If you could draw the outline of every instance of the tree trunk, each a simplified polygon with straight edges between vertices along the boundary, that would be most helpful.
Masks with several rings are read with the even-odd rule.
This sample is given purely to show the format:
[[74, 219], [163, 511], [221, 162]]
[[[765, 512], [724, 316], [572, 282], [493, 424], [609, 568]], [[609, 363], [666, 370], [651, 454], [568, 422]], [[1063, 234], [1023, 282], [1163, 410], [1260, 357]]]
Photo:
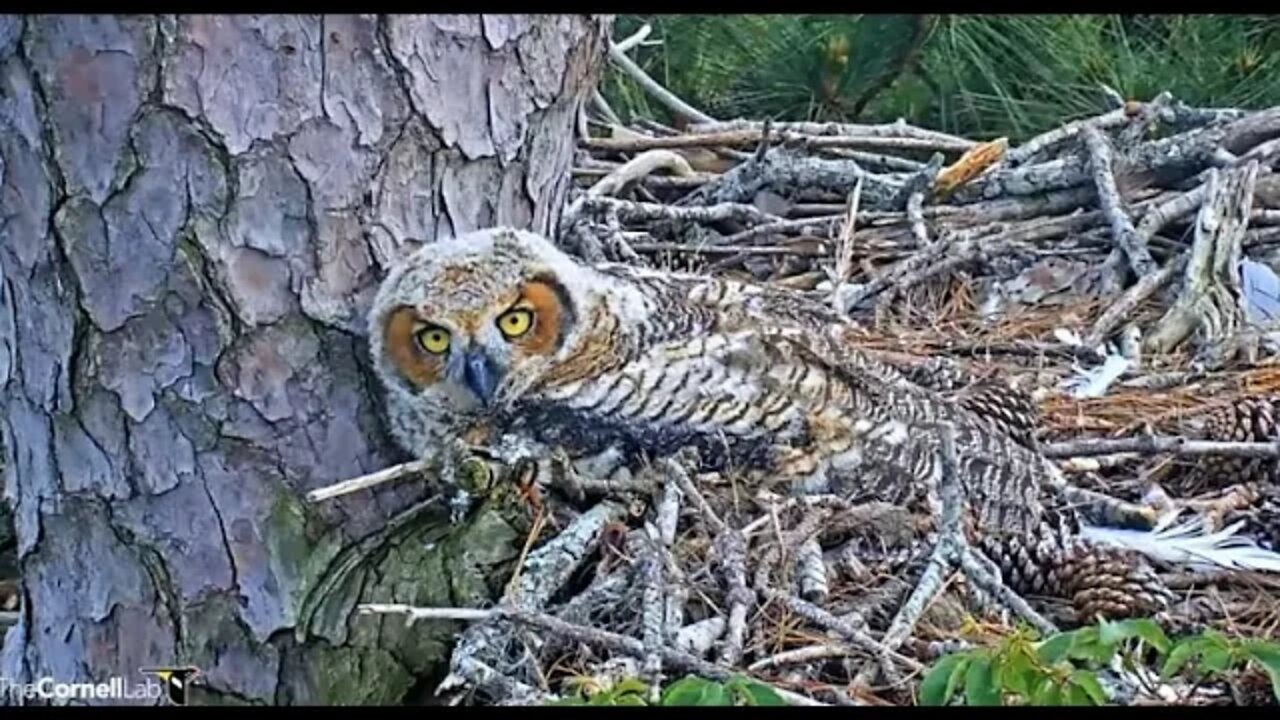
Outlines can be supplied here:
[[609, 18], [596, 16], [40, 16], [0, 16], [0, 386], [5, 495], [13, 511], [22, 579], [22, 619], [5, 636], [0, 677], [98, 682], [117, 675], [138, 683], [141, 666], [192, 664], [203, 672], [192, 702], [399, 703], [443, 669], [452, 627], [413, 627], [352, 614], [355, 602], [472, 603], [495, 591], [491, 570], [517, 555], [522, 530], [489, 511], [458, 528], [419, 518], [383, 532], [386, 522], [428, 494], [420, 483], [403, 483], [309, 507], [304, 492], [403, 460], [384, 433], [379, 389], [366, 363], [364, 312], [388, 263], [421, 242], [499, 223], [551, 233], [568, 187], [577, 110], [603, 65]]

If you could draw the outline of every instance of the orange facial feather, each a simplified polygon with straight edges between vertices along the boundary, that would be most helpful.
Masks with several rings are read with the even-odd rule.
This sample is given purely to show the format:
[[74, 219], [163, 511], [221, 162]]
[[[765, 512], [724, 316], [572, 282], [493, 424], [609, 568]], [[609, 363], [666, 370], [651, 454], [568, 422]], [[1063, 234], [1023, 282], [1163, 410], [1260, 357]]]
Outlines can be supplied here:
[[530, 331], [515, 341], [517, 345], [529, 354], [548, 355], [556, 351], [561, 335], [564, 319], [564, 308], [559, 294], [554, 287], [544, 282], [532, 281], [525, 286], [523, 294], [523, 305], [527, 306], [534, 314], [534, 324]]
[[384, 331], [384, 344], [388, 355], [398, 370], [406, 380], [419, 387], [425, 387], [433, 385], [441, 379], [443, 367], [439, 359], [424, 352], [419, 346], [415, 335], [421, 325], [413, 308], [405, 306], [397, 309], [388, 316]]

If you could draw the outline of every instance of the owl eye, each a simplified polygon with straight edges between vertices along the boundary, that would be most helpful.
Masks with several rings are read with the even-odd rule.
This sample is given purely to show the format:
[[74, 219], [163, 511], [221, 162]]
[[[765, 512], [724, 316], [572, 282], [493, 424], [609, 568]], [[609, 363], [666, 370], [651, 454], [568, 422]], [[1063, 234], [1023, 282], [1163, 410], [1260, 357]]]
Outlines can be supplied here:
[[497, 326], [507, 338], [517, 338], [528, 332], [533, 322], [533, 315], [528, 309], [516, 308], [506, 312], [497, 319]]
[[418, 331], [416, 338], [421, 347], [428, 352], [433, 354], [440, 355], [445, 353], [449, 348], [451, 339], [449, 331], [439, 327], [429, 326]]

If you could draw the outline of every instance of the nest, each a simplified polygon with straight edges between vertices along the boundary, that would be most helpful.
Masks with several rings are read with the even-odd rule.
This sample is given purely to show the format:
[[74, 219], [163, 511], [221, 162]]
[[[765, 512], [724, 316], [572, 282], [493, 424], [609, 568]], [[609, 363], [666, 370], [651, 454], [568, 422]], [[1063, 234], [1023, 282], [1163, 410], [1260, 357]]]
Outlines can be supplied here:
[[[1104, 115], [1067, 123], [1010, 150], [1005, 139], [981, 142], [898, 123], [861, 125], [735, 121], [694, 123], [680, 131], [647, 120], [597, 138], [582, 128], [574, 194], [560, 221], [560, 243], [581, 257], [735, 276], [788, 288], [832, 304], [862, 326], [865, 349], [955, 358], [979, 374], [999, 376], [1034, 397], [1043, 416], [1037, 442], [1085, 487], [1139, 502], [1161, 494], [1203, 503], [1224, 520], [1252, 516], [1260, 543], [1277, 517], [1275, 427], [1254, 427], [1249, 437], [1217, 437], [1196, 422], [1217, 409], [1280, 391], [1269, 310], [1242, 282], [1242, 259], [1266, 264], [1280, 236], [1280, 108], [1257, 112], [1187, 107], [1166, 93], [1148, 102], [1120, 102]], [[838, 497], [747, 496], [731, 475], [689, 478], [678, 461], [666, 460], [627, 489], [602, 487], [583, 477], [546, 491], [527, 511], [536, 516], [523, 564], [500, 604], [488, 610], [364, 606], [364, 611], [474, 622], [460, 639], [440, 695], [484, 703], [540, 703], [566, 694], [575, 682], [601, 687], [637, 675], [653, 684], [688, 673], [723, 679], [739, 671], [769, 683], [796, 704], [914, 704], [922, 671], [946, 651], [996, 642], [1022, 623], [1047, 631], [1071, 622], [1052, 599], [1013, 596], [957, 543], [949, 520], [882, 504], [856, 505]], [[1164, 579], [1181, 594], [1164, 621], [1177, 628], [1215, 627], [1234, 634], [1280, 639], [1280, 582], [1255, 575], [1186, 573], [1173, 568]], [[1187, 479], [1204, 474], [1204, 458], [1233, 454], [1256, 459], [1257, 477], [1221, 476], [1205, 487]], [[1228, 702], [1267, 693], [1205, 692], [1178, 694], [1178, 702]], [[1163, 701], [1129, 688], [1132, 702]], [[1135, 440], [1123, 451], [1105, 443]]]

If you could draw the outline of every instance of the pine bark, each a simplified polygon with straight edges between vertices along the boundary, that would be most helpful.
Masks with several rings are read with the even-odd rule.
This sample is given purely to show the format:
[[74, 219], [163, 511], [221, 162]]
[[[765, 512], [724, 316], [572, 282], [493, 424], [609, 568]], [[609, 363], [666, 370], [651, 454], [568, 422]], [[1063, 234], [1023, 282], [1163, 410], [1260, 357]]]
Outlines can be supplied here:
[[363, 317], [387, 265], [422, 242], [500, 223], [551, 233], [568, 187], [576, 113], [602, 68], [610, 18], [599, 16], [0, 16], [0, 421], [5, 497], [13, 512], [22, 582], [22, 619], [5, 635], [0, 676], [20, 680], [101, 681], [156, 665], [192, 664], [203, 672], [193, 703], [399, 703], [422, 691], [441, 670], [454, 627], [414, 626], [352, 614], [357, 601], [474, 604], [495, 590], [495, 571], [519, 552], [520, 528], [490, 512], [456, 528], [433, 516], [380, 533], [388, 521], [429, 493], [420, 483], [403, 483], [309, 507], [304, 492], [403, 460], [385, 432], [379, 388], [368, 366]]

